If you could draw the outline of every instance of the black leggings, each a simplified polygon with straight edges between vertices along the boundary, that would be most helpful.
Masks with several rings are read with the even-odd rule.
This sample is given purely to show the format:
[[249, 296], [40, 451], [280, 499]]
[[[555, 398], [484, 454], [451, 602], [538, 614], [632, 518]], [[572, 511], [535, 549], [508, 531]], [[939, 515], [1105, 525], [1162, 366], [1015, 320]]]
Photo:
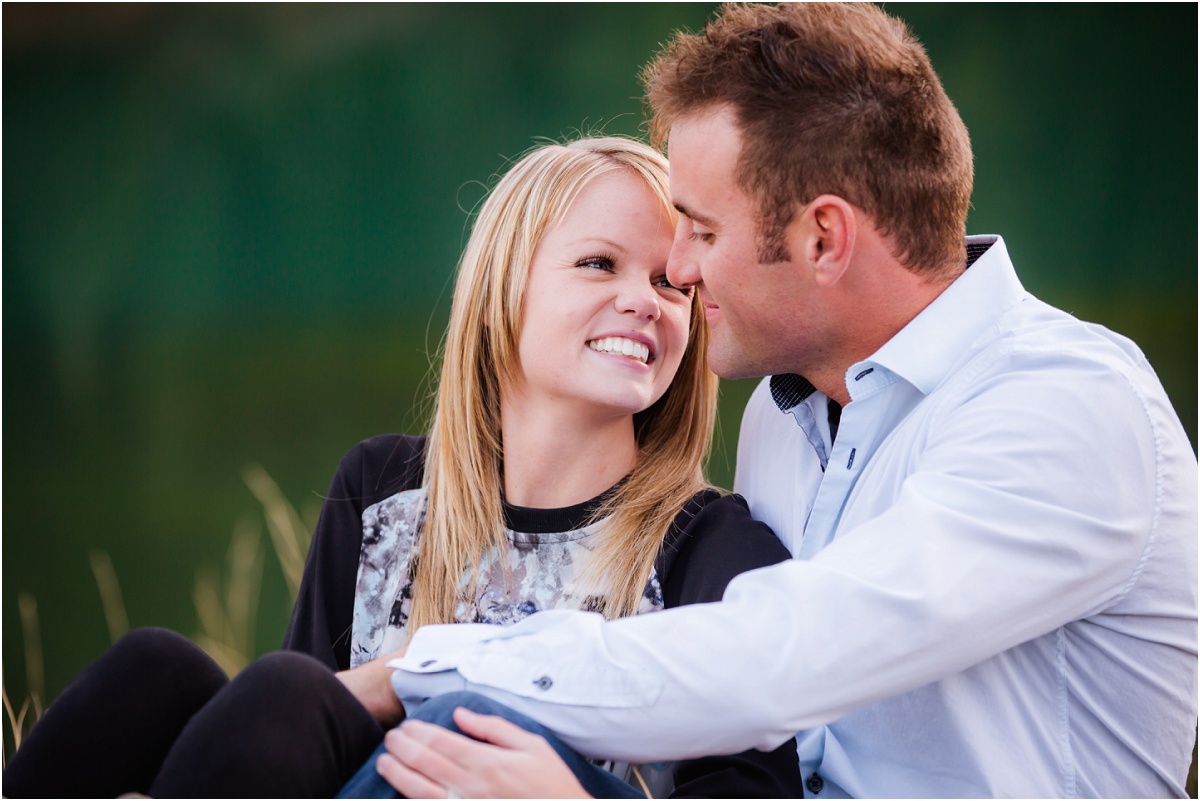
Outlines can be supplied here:
[[293, 652], [272, 653], [256, 661], [230, 681], [212, 659], [184, 637], [163, 629], [140, 629], [125, 636], [74, 680], [33, 728], [3, 772], [4, 797], [114, 797], [125, 792], [140, 792], [156, 797], [331, 797], [358, 769], [382, 740], [383, 730], [327, 666], [306, 655]]

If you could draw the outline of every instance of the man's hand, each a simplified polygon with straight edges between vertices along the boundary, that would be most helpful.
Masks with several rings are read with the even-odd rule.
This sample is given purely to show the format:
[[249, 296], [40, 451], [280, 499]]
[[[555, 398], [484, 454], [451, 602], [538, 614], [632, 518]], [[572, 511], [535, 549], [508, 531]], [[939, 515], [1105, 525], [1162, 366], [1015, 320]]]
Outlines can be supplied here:
[[478, 714], [463, 708], [454, 711], [454, 720], [460, 729], [478, 739], [474, 740], [433, 724], [413, 720], [387, 733], [385, 740], [387, 751], [377, 762], [378, 772], [404, 796], [411, 798], [590, 798], [571, 771], [543, 737], [528, 732], [500, 717]]
[[390, 680], [392, 669], [385, 667], [388, 661], [403, 656], [406, 649], [401, 649], [390, 654], [346, 671], [340, 671], [336, 675], [380, 724], [385, 729], [395, 726], [404, 718], [404, 708], [392, 688]]

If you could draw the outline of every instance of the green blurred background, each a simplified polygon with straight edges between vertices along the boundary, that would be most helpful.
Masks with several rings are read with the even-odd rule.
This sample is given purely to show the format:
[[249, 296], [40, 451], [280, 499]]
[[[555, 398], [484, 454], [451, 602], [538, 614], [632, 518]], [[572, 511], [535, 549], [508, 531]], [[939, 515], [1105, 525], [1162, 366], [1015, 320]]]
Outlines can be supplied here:
[[[262, 526], [262, 509], [241, 480], [243, 465], [261, 463], [306, 517], [313, 517], [340, 455], [366, 435], [422, 428], [423, 380], [446, 319], [451, 272], [466, 235], [467, 215], [492, 175], [541, 136], [555, 138], [583, 129], [638, 135], [642, 128], [637, 69], [677, 27], [701, 28], [712, 5], [223, 5], [51, 6], [3, 5], [3, 678], [18, 705], [28, 690], [18, 593], [36, 597], [49, 697], [110, 641], [88, 554], [97, 547], [112, 555], [131, 623], [197, 631], [191, 588], [198, 568], [222, 565], [235, 523]], [[1195, 5], [896, 5], [924, 42], [972, 134], [978, 170], [969, 231], [1003, 234], [1027, 287], [1050, 302], [1135, 338], [1155, 365], [1195, 444], [1197, 400], [1197, 9]], [[278, 646], [290, 604], [278, 564], [266, 557], [256, 650]], [[725, 384], [721, 445], [710, 468], [716, 482], [729, 485], [740, 410], [752, 383]]]

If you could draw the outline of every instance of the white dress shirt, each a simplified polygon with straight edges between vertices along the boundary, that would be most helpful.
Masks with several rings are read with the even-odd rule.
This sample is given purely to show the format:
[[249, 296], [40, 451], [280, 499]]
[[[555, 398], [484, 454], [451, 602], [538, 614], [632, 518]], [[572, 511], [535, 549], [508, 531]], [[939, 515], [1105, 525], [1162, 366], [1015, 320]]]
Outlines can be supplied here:
[[406, 704], [458, 688], [486, 693], [543, 722], [587, 755], [643, 762], [775, 746], [798, 731], [801, 763], [811, 796], [1182, 796], [1196, 725], [1197, 464], [1195, 455], [1161, 385], [1131, 341], [1052, 308], [1024, 292], [999, 237], [971, 237], [967, 244], [982, 255], [945, 292], [875, 354], [846, 371], [849, 402], [831, 443], [825, 397], [816, 392], [783, 413], [763, 381], [747, 406], [740, 440], [736, 489], [747, 497], [754, 515], [772, 526], [797, 558], [737, 577], [721, 601], [611, 622], [575, 611], [539, 614], [514, 627], [429, 626], [417, 633], [392, 682]]

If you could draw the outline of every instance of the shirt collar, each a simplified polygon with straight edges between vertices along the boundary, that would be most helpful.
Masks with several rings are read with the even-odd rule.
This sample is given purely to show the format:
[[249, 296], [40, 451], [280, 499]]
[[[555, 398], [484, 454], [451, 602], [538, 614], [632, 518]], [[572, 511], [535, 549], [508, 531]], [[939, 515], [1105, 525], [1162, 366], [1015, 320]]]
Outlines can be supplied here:
[[[965, 271], [928, 306], [863, 364], [877, 364], [906, 380], [924, 394], [932, 392], [955, 366], [965, 349], [998, 320], [1003, 313], [1027, 296], [1017, 276], [1001, 237], [990, 235], [967, 237], [968, 257], [978, 254]], [[850, 367], [850, 372], [856, 373], [862, 369], [861, 364]]]
[[[972, 342], [1006, 310], [1025, 297], [1025, 291], [1016, 275], [1002, 238], [994, 235], [966, 237], [968, 269], [907, 325], [868, 359], [851, 366], [847, 376], [860, 374], [863, 369], [878, 365], [906, 380], [924, 394], [931, 392], [952, 368], [966, 345]], [[815, 390], [810, 382], [797, 374], [781, 374], [770, 377], [770, 388], [773, 399], [781, 411], [786, 412], [812, 395]]]

